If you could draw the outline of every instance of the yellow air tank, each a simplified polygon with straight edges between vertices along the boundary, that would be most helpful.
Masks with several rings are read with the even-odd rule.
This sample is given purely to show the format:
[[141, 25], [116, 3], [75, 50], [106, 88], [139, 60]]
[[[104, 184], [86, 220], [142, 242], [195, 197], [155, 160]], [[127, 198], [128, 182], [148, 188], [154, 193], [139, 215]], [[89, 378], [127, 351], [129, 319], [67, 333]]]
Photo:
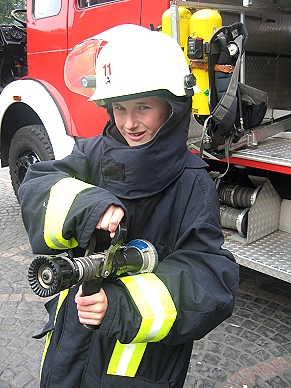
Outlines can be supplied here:
[[[179, 19], [179, 26], [180, 40], [179, 44], [184, 48], [185, 42], [187, 42], [187, 39], [189, 35], [189, 22], [192, 14], [187, 8], [183, 7], [178, 7]], [[163, 13], [162, 18], [162, 31], [167, 34], [167, 35], [172, 36], [171, 20], [171, 11], [172, 10], [168, 9]]]
[[[200, 116], [207, 116], [210, 114], [208, 102], [209, 90], [208, 61], [207, 55], [203, 54], [202, 58], [196, 59], [190, 59], [190, 67], [192, 72], [196, 78], [196, 84], [201, 91], [193, 96], [192, 110], [195, 115]], [[222, 19], [220, 15], [217, 11], [210, 9], [202, 9], [197, 11], [191, 16], [189, 24], [189, 32], [190, 38], [194, 38], [204, 44], [208, 42], [215, 31], [219, 29], [222, 25]]]

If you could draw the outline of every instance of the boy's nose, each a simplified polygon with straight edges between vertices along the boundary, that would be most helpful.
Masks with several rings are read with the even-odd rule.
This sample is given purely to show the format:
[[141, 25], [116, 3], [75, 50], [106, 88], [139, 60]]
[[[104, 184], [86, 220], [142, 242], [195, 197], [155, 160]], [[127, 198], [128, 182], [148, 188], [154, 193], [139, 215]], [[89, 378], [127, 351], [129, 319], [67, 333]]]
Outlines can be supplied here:
[[135, 114], [127, 114], [126, 121], [126, 127], [129, 129], [136, 128], [138, 125], [138, 121]]

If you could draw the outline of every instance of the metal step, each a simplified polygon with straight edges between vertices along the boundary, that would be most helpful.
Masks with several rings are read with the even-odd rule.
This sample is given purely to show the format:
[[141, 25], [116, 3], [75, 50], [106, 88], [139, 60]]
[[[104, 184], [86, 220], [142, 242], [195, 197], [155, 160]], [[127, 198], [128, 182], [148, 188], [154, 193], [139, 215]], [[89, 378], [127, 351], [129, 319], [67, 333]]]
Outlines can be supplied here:
[[228, 230], [224, 230], [225, 234], [225, 242], [224, 247], [231, 251], [235, 257], [238, 264], [255, 270], [285, 281], [291, 283], [291, 234], [286, 232], [278, 231], [272, 233], [250, 244], [245, 244], [240, 236], [232, 231]]
[[[282, 280], [291, 283], [291, 232], [290, 224], [291, 204], [290, 200], [282, 200], [268, 179], [263, 184], [257, 193], [255, 201], [248, 209], [248, 220], [247, 233], [243, 234], [237, 226], [238, 219], [236, 219], [236, 231], [224, 228], [225, 244], [223, 245], [233, 253], [238, 263], [243, 266]], [[228, 228], [233, 227], [223, 222], [221, 223]]]
[[255, 147], [244, 148], [236, 151], [233, 155], [234, 157], [243, 159], [252, 160], [259, 162], [268, 163], [282, 166], [291, 167], [291, 132], [283, 132], [282, 134], [271, 137], [264, 140], [259, 144]]

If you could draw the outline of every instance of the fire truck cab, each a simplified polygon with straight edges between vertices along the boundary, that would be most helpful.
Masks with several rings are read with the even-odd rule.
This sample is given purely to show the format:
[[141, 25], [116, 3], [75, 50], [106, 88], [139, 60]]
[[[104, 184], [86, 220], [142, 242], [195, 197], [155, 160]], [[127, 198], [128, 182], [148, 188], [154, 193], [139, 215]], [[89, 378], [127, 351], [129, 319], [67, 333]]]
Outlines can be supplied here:
[[[1, 158], [2, 166], [9, 166], [13, 186], [16, 193], [29, 164], [42, 160], [62, 158], [71, 152], [75, 139], [79, 137], [88, 137], [100, 134], [107, 118], [106, 112], [101, 108], [97, 108], [94, 103], [88, 103], [86, 98], [69, 91], [64, 82], [64, 64], [69, 51], [79, 42], [116, 25], [125, 23], [140, 24], [147, 27], [151, 24], [158, 26], [163, 12], [169, 5], [167, 0], [158, 1], [153, 9], [150, 0], [133, 0], [127, 1], [97, 0], [27, 0], [27, 22], [25, 26], [13, 26], [21, 34], [21, 39], [16, 39], [8, 33], [10, 46], [17, 47], [26, 35], [27, 43], [27, 64], [28, 74], [20, 79], [15, 76], [15, 81], [5, 86], [0, 98]], [[3, 47], [7, 41], [2, 30]]]
[[[245, 133], [232, 147], [230, 157], [226, 158], [224, 154], [205, 150], [203, 156], [209, 164], [209, 171], [213, 176], [222, 175], [217, 185], [221, 204], [221, 217], [225, 235], [225, 246], [233, 252], [239, 264], [276, 277], [291, 283], [291, 131], [291, 77], [290, 73], [291, 57], [290, 49], [291, 45], [290, 25], [291, 7], [289, 1], [249, 0], [220, 0], [218, 4], [184, 1], [152, 0], [27, 0], [26, 23], [14, 26], [1, 26], [0, 31], [0, 77], [3, 69], [13, 77], [9, 81], [0, 79], [0, 86], [4, 87], [0, 97], [0, 134], [2, 167], [9, 166], [13, 186], [16, 193], [29, 165], [44, 160], [63, 158], [70, 153], [76, 139], [100, 134], [107, 119], [106, 111], [87, 101], [86, 97], [71, 92], [66, 86], [64, 80], [64, 64], [69, 53], [76, 44], [116, 25], [130, 23], [161, 30], [173, 36], [181, 45], [190, 64], [195, 54], [218, 28], [217, 21], [225, 27], [239, 21], [246, 26], [249, 36], [244, 55], [241, 60], [240, 81], [266, 92], [268, 96], [267, 112], [261, 125]], [[194, 152], [198, 152], [204, 129], [198, 119], [201, 99], [206, 107], [209, 93], [207, 82], [207, 64], [203, 57], [195, 62], [200, 74], [193, 70], [200, 91], [193, 102], [193, 119], [190, 127], [188, 146]], [[203, 37], [195, 30], [196, 12], [205, 9], [215, 10], [219, 17], [214, 23], [212, 19], [203, 19], [200, 29]], [[187, 46], [186, 40], [190, 35], [198, 46]], [[17, 22], [17, 9], [13, 14]], [[7, 72], [7, 60], [11, 70]]]

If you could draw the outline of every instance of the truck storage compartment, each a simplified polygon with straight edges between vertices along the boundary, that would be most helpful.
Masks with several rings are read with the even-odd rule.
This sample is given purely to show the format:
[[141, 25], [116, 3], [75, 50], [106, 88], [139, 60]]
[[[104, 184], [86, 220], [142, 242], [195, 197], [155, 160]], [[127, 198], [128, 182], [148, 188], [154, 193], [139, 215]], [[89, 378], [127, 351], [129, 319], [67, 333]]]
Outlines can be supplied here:
[[[252, 192], [256, 195], [247, 212], [247, 224], [245, 237], [239, 234], [239, 230], [224, 229], [225, 239], [225, 247], [234, 254], [239, 264], [291, 283], [291, 210], [290, 184], [291, 162], [291, 132], [285, 132], [265, 140], [255, 147], [245, 148], [233, 153], [231, 159], [235, 160], [235, 165], [240, 176], [244, 174], [244, 169], [250, 172], [249, 163], [265, 169], [250, 170], [257, 172], [258, 176], [247, 178], [254, 184]], [[260, 174], [265, 177], [262, 187], [255, 192], [255, 188], [262, 184]], [[278, 165], [284, 170], [284, 174], [275, 171]], [[234, 189], [232, 189], [232, 197], [234, 197]], [[237, 207], [242, 212], [244, 208]], [[223, 162], [218, 164], [225, 167]], [[269, 175], [270, 179], [266, 179]]]

